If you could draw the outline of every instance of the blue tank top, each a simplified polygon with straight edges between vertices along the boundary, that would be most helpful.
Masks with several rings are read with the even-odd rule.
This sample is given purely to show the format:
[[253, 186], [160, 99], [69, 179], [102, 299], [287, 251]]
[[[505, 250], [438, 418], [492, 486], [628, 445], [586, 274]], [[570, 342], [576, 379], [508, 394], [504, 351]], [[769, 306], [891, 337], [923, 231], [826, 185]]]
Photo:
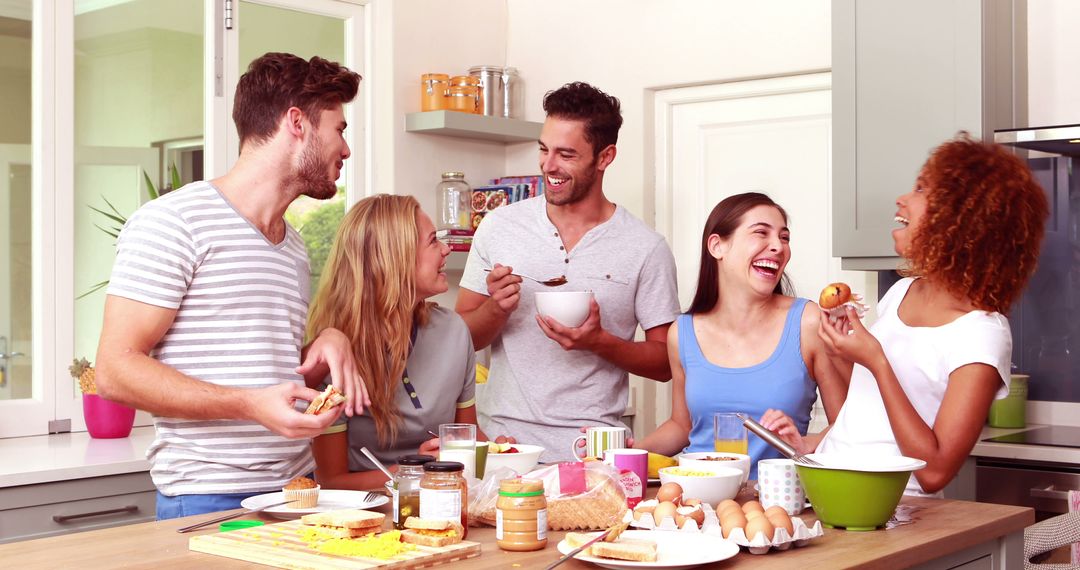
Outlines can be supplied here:
[[[801, 353], [801, 319], [807, 299], [796, 298], [788, 312], [780, 341], [770, 356], [763, 362], [744, 368], [729, 368], [718, 366], [708, 361], [702, 352], [695, 334], [691, 315], [686, 314], [678, 316], [679, 354], [686, 378], [685, 384], [686, 400], [692, 421], [687, 452], [714, 451], [712, 415], [717, 412], [743, 412], [758, 420], [768, 408], [782, 410], [794, 419], [801, 434], [805, 434], [809, 423], [811, 409], [816, 399], [816, 383], [810, 376]], [[778, 452], [751, 432], [748, 436], [748, 453], [751, 458], [750, 479], [757, 479], [757, 460], [782, 456]]]

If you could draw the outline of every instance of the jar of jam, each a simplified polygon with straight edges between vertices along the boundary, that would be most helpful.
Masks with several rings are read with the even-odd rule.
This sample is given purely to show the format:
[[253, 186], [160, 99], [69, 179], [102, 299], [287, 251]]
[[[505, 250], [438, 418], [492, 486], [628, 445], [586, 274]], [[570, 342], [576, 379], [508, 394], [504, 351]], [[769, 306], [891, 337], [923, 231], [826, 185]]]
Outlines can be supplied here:
[[461, 462], [445, 461], [431, 461], [423, 465], [424, 474], [420, 482], [420, 518], [459, 521], [464, 529], [463, 539], [468, 535], [468, 487], [463, 475], [464, 466]]
[[449, 75], [440, 73], [429, 73], [421, 75], [421, 111], [428, 111], [448, 109], [447, 89], [449, 86]]
[[420, 517], [420, 482], [423, 476], [423, 465], [437, 459], [428, 455], [407, 455], [399, 458], [398, 463], [399, 468], [396, 474], [391, 491], [393, 502], [393, 520], [394, 528], [399, 530], [404, 529], [404, 522], [410, 516]]
[[499, 548], [510, 551], [532, 551], [545, 548], [547, 544], [547, 504], [542, 480], [530, 479], [506, 479], [500, 482], [499, 495], [496, 504], [496, 537]]

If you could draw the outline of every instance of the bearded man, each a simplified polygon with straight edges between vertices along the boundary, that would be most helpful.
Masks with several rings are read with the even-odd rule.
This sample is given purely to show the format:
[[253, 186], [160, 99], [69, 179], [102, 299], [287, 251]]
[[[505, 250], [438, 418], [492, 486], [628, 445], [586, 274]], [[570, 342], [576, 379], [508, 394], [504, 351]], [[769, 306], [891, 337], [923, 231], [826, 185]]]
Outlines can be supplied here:
[[[244, 498], [281, 489], [289, 480], [315, 471], [309, 439], [322, 433], [342, 412], [358, 415], [369, 401], [346, 336], [331, 328], [305, 346], [303, 340], [309, 297], [310, 266], [302, 238], [282, 217], [290, 203], [302, 194], [323, 200], [334, 196], [343, 161], [350, 156], [342, 106], [355, 98], [361, 76], [336, 63], [315, 56], [309, 61], [287, 53], [268, 53], [253, 61], [236, 86], [233, 117], [240, 138], [240, 154], [233, 168], [219, 178], [191, 183], [146, 204], [131, 216], [120, 236], [107, 297], [97, 359], [97, 384], [101, 396], [153, 413], [156, 437], [147, 454], [158, 495], [157, 514], [160, 519], [238, 508]], [[312, 401], [319, 393], [312, 389], [328, 372], [346, 404], [322, 415], [305, 415], [297, 400]]]
[[[588, 84], [577, 82], [548, 93], [543, 100], [547, 115], [539, 141], [539, 164], [546, 182], [543, 195], [494, 210], [488, 214], [477, 229], [461, 283], [456, 309], [468, 323], [476, 349], [492, 346], [491, 370], [486, 385], [477, 387], [480, 426], [488, 433], [504, 433], [523, 443], [542, 445], [546, 450], [540, 461], [550, 462], [570, 459], [571, 443], [583, 425], [621, 426], [628, 398], [630, 373], [665, 382], [672, 377], [666, 351], [667, 329], [679, 314], [674, 258], [664, 238], [604, 195], [603, 176], [616, 157], [616, 144], [622, 121], [619, 100]], [[595, 294], [586, 321], [573, 329], [536, 314], [534, 294], [547, 287], [515, 276], [514, 271], [544, 279], [563, 276], [569, 281], [559, 290], [590, 290]], [[644, 341], [634, 341], [637, 327], [644, 329]]]

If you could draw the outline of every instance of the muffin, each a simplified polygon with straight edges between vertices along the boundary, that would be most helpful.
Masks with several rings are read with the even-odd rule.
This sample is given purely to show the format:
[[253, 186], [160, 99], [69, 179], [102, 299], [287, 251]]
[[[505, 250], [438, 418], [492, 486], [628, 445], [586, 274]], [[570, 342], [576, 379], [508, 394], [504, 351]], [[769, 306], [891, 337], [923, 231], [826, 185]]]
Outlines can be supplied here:
[[307, 477], [298, 477], [288, 482], [283, 488], [284, 498], [292, 502], [285, 505], [290, 508], [311, 508], [317, 506], [320, 487], [315, 481]]

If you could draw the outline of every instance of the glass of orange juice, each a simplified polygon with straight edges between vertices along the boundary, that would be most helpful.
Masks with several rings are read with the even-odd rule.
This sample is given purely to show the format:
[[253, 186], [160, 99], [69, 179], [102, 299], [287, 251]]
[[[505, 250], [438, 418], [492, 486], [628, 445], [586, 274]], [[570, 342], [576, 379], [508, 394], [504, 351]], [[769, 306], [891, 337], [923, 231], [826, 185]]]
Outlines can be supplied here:
[[714, 426], [714, 445], [715, 451], [732, 453], [747, 454], [748, 450], [747, 432], [739, 415], [735, 413], [718, 412], [713, 414]]

